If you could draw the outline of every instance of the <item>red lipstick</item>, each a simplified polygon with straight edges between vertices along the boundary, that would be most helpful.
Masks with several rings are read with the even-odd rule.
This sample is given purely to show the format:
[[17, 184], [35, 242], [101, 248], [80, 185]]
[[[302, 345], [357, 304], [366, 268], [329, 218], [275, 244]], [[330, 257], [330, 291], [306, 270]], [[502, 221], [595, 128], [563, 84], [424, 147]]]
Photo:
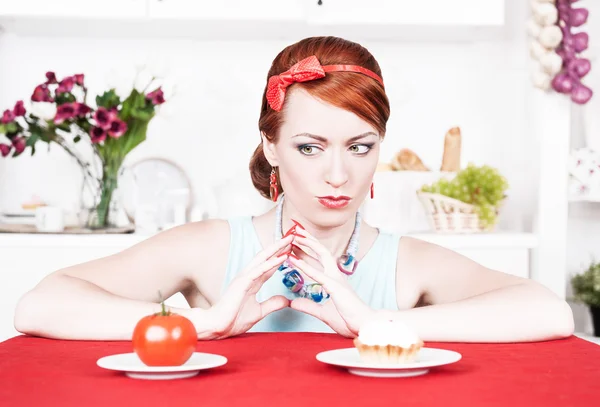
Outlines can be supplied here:
[[329, 209], [340, 209], [346, 207], [350, 202], [351, 198], [346, 196], [336, 196], [338, 197], [330, 196], [325, 196], [323, 197], [318, 197], [318, 201], [325, 207]]

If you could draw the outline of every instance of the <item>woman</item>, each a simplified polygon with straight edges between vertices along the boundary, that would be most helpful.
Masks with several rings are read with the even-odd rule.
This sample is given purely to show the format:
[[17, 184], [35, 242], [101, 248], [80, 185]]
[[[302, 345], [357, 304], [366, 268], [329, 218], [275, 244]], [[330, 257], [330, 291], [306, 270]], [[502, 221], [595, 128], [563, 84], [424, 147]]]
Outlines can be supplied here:
[[259, 124], [262, 140], [249, 164], [253, 182], [262, 195], [277, 202], [276, 207], [260, 216], [194, 222], [162, 233], [120, 253], [54, 272], [21, 299], [16, 310], [15, 325], [20, 332], [54, 338], [110, 340], [130, 339], [134, 325], [143, 316], [159, 311], [158, 292], [166, 298], [181, 291], [192, 308], [173, 310], [187, 316], [196, 326], [199, 339], [219, 339], [253, 331], [332, 331], [353, 338], [364, 321], [381, 316], [403, 320], [413, 326], [425, 341], [469, 341], [488, 342], [545, 340], [570, 336], [574, 330], [570, 307], [545, 288], [532, 281], [491, 270], [449, 250], [418, 240], [382, 232], [361, 221], [359, 206], [374, 189], [372, 182], [390, 110], [378, 63], [364, 47], [336, 37], [307, 38], [284, 49], [273, 62], [263, 96]]

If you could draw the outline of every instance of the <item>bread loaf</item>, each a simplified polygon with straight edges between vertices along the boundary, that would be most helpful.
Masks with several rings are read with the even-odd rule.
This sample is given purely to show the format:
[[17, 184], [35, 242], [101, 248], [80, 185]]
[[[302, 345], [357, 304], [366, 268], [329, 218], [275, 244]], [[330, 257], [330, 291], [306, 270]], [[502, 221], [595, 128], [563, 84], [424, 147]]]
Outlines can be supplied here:
[[392, 160], [391, 164], [395, 171], [400, 171], [404, 170], [407, 171], [430, 171], [423, 163], [416, 153], [409, 149], [402, 149], [396, 154]]
[[461, 133], [459, 127], [452, 128], [446, 133], [444, 143], [444, 150], [441, 168], [441, 171], [456, 172], [460, 170], [461, 150]]

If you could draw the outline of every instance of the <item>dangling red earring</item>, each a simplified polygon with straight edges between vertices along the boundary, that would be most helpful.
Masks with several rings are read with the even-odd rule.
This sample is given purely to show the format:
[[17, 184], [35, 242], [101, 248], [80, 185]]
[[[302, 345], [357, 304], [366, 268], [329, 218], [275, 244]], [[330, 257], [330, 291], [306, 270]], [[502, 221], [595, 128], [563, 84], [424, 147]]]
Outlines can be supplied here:
[[370, 195], [371, 199], [374, 199], [374, 183], [372, 183], [371, 186], [370, 191]]
[[270, 176], [270, 197], [273, 202], [276, 202], [278, 198], [278, 194], [277, 177], [276, 172], [274, 167], [273, 166]]

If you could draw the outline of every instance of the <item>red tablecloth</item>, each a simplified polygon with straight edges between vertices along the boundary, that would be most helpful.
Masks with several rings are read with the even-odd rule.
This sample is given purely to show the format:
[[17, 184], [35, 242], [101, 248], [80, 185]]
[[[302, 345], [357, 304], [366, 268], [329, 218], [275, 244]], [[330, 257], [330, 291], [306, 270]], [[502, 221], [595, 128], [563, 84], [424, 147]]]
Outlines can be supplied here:
[[228, 358], [228, 363], [221, 367], [205, 371], [192, 378], [175, 380], [155, 381], [130, 379], [121, 373], [102, 369], [96, 366], [97, 359], [107, 355], [132, 351], [131, 342], [88, 342], [52, 340], [22, 336], [0, 343], [0, 406], [157, 406], [332, 406], [503, 406], [583, 407], [600, 405], [600, 346], [575, 337], [557, 341], [520, 344], [495, 344], [427, 343], [426, 346], [455, 350], [463, 355], [463, 359], [454, 364], [436, 368], [420, 377], [387, 379], [354, 376], [342, 369], [323, 364], [314, 358], [321, 351], [353, 346], [351, 340], [330, 334], [296, 333], [255, 333], [220, 341], [199, 342], [197, 351], [221, 354]]

